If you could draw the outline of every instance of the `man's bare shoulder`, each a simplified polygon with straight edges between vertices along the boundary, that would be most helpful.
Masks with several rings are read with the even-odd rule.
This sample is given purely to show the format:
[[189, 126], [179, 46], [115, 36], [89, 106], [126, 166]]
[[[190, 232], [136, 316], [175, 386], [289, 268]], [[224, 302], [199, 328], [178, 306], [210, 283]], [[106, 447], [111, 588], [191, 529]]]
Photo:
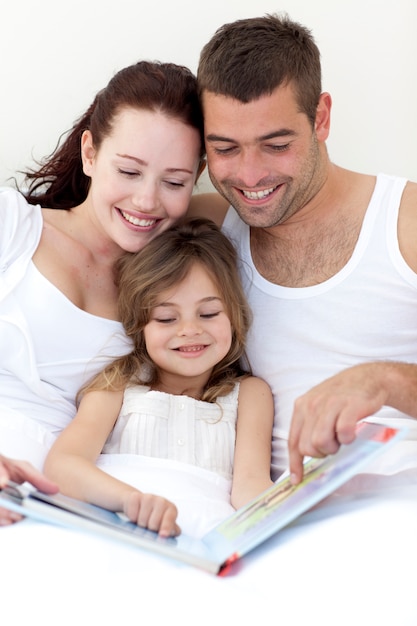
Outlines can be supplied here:
[[413, 205], [416, 210], [417, 208], [417, 182], [408, 181], [405, 188], [403, 195], [403, 203]]
[[410, 221], [414, 224], [417, 224], [417, 182], [408, 181], [404, 189], [401, 200], [400, 214], [400, 218], [405, 220]]
[[224, 220], [229, 204], [219, 193], [212, 193], [196, 194], [192, 196], [187, 214], [187, 217], [205, 217], [211, 219], [219, 226], [221, 226]]
[[417, 251], [415, 243], [417, 239], [417, 183], [413, 182], [407, 182], [402, 195], [398, 223], [398, 239], [401, 252], [404, 258], [413, 271], [417, 273]]

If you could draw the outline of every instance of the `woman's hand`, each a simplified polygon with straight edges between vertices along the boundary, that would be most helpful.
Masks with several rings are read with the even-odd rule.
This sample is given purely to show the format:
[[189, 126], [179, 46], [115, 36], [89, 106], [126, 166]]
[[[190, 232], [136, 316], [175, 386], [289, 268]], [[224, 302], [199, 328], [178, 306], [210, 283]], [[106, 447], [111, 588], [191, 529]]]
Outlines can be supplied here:
[[[47, 478], [29, 463], [25, 461], [21, 461], [10, 459], [4, 456], [0, 455], [0, 489], [6, 485], [8, 481], [12, 481], [18, 484], [25, 482], [29, 482], [36, 488], [45, 493], [52, 494], [58, 492], [58, 486]], [[15, 512], [0, 508], [0, 527], [11, 524], [22, 519], [22, 516]]]

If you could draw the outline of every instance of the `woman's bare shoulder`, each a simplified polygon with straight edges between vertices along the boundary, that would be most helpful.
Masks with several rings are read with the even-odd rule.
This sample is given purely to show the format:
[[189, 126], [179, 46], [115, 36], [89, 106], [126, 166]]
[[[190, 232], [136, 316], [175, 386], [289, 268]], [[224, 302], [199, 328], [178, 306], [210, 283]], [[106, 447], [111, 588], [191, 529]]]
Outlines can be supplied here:
[[196, 194], [192, 196], [187, 214], [188, 217], [205, 217], [214, 221], [218, 226], [222, 225], [225, 216], [229, 205], [228, 201], [223, 198], [220, 194], [213, 192], [208, 193]]

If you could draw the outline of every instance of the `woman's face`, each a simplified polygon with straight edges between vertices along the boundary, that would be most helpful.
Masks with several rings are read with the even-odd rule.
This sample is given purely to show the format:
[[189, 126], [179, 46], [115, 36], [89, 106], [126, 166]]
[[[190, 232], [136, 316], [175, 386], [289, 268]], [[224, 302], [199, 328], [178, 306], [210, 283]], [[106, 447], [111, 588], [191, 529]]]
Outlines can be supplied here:
[[139, 250], [158, 234], [172, 226], [177, 220], [185, 215], [199, 171], [201, 142], [198, 130], [181, 121], [158, 112], [128, 108], [123, 110], [115, 117], [111, 134], [104, 139], [97, 151], [94, 147], [90, 131], [85, 131], [82, 140], [82, 152], [84, 172], [92, 179], [86, 205], [95, 226], [123, 251], [135, 252]]

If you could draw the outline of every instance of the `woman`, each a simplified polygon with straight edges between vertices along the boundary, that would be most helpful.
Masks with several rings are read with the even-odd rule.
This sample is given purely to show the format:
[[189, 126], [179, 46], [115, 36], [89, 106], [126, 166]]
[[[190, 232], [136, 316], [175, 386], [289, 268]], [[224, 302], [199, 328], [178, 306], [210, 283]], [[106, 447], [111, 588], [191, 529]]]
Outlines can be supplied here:
[[117, 317], [117, 292], [113, 277], [113, 264], [123, 253], [138, 251], [158, 234], [171, 226], [186, 212], [195, 182], [203, 168], [202, 114], [198, 100], [195, 77], [188, 69], [172, 64], [140, 62], [120, 71], [98, 95], [85, 114], [75, 125], [62, 144], [39, 169], [28, 173], [28, 191], [23, 195], [12, 189], [3, 189], [0, 193], [0, 435], [2, 454], [30, 461], [40, 469], [46, 452], [57, 435], [71, 420], [75, 413], [75, 397], [78, 389], [112, 359], [130, 351], [130, 344]]

